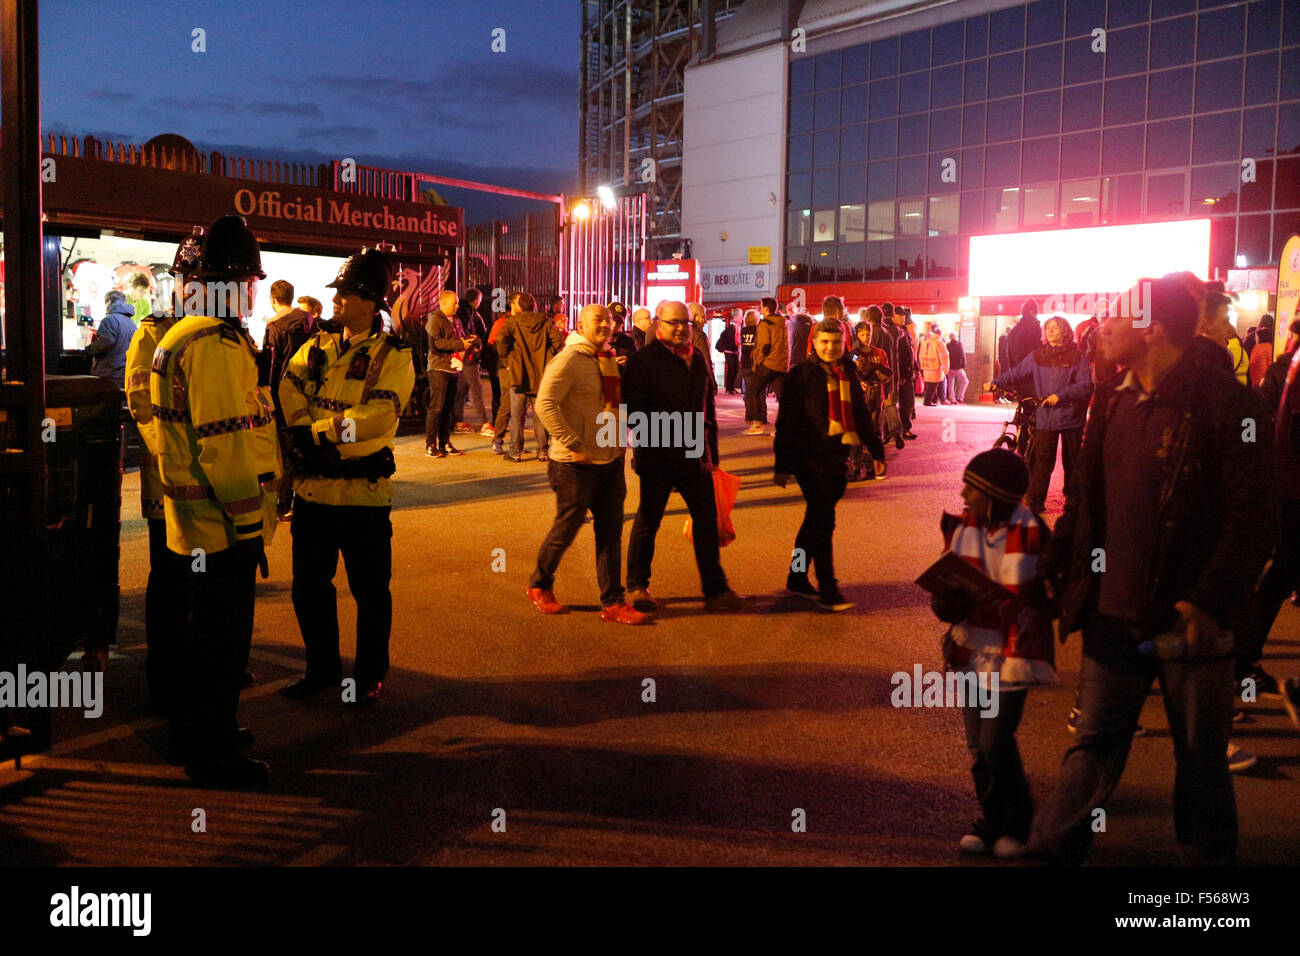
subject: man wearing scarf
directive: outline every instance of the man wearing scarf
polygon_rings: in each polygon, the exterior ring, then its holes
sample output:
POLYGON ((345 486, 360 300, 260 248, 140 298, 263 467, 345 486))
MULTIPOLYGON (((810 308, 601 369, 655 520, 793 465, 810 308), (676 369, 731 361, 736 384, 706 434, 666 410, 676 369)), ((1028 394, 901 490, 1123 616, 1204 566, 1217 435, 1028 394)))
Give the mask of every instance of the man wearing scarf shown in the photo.
POLYGON ((610 341, 615 326, 606 307, 596 304, 582 308, 577 330, 569 334, 563 350, 544 369, 535 403, 536 412, 551 438, 547 477, 556 495, 556 519, 542 544, 526 595, 543 614, 558 614, 567 609, 557 601, 552 588, 560 561, 581 528, 588 512, 592 513, 596 546, 597 579, 601 590, 602 620, 635 625, 645 623, 648 618, 625 601, 621 570, 621 536, 626 488, 623 449, 618 442, 601 441, 602 425, 610 415, 616 417, 622 399, 620 366, 610 341))
POLYGON ((774 443, 776 484, 784 488, 793 474, 806 501, 805 515, 797 535, 786 587, 792 593, 816 602, 827 611, 844 611, 855 607, 840 592, 834 571, 832 544, 836 506, 847 486, 846 461, 853 447, 863 443, 876 461, 884 460, 884 448, 871 423, 870 414, 852 360, 844 354, 843 322, 831 317, 814 326, 814 358, 791 369, 781 396, 774 443), (807 574, 810 565, 816 568, 818 587, 814 588, 807 574))

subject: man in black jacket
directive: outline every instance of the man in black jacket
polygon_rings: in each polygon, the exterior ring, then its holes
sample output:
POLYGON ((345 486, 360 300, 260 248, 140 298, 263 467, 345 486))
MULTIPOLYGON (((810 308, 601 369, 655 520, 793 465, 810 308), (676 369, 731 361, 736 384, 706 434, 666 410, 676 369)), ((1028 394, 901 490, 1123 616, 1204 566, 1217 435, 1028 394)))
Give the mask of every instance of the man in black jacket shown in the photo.
POLYGON ((827 611, 845 611, 855 606, 840 593, 833 565, 832 537, 835 525, 835 506, 846 490, 846 461, 854 446, 864 443, 876 461, 884 461, 884 448, 875 430, 853 362, 844 352, 844 323, 832 316, 813 327, 813 357, 791 369, 780 400, 775 439, 775 484, 785 487, 791 474, 796 478, 806 502, 805 515, 797 535, 786 587, 792 593, 815 600, 827 611), (818 588, 813 588, 807 575, 810 563, 817 570, 818 588))
POLYGON ((306 342, 314 328, 313 317, 294 306, 294 286, 286 280, 278 280, 271 284, 270 297, 275 316, 266 326, 262 350, 270 356, 270 387, 274 406, 278 436, 281 446, 285 469, 281 479, 277 508, 281 521, 291 518, 294 490, 293 457, 278 391, 283 372, 289 361, 306 342))
POLYGON ((627 569, 628 600, 637 611, 654 612, 659 607, 648 591, 656 537, 671 493, 676 490, 685 501, 692 520, 694 551, 707 607, 714 611, 740 610, 748 606, 749 599, 731 590, 720 562, 716 504, 712 473, 718 462, 717 426, 711 370, 707 355, 693 346, 690 313, 685 304, 674 301, 665 303, 655 326, 656 338, 631 357, 624 368, 623 393, 634 442, 638 440, 634 421, 676 422, 676 429, 650 427, 647 444, 636 443, 633 466, 640 479, 640 500, 629 542, 627 569), (661 441, 667 433, 682 440, 661 441))
MULTIPOLYGON (((535 312, 535 299, 527 293, 520 293, 512 304, 512 313, 501 330, 497 345, 499 357, 510 373, 510 447, 507 457, 510 462, 521 463, 523 450, 523 424, 526 407, 531 400, 535 400, 545 367, 564 348, 565 336, 555 324, 553 315, 543 315, 535 312)), ((548 461, 549 437, 534 407, 534 434, 538 449, 537 460, 548 461)))
POLYGON ((1147 691, 1158 675, 1177 759, 1174 799, 1175 832, 1199 863, 1232 863, 1238 841, 1235 802, 1226 758, 1235 693, 1230 628, 1269 556, 1279 520, 1270 467, 1271 438, 1265 408, 1224 366, 1200 361, 1192 348, 1198 312, 1196 301, 1177 279, 1151 280, 1150 313, 1143 321, 1112 315, 1101 326, 1099 343, 1107 358, 1127 369, 1097 386, 1079 465, 1067 494, 1065 510, 1042 557, 1040 573, 1059 600, 1061 634, 1082 629, 1084 637, 1076 744, 1065 754, 1053 795, 1037 816, 1026 852, 1058 862, 1081 864, 1089 846, 1097 814, 1118 784, 1147 691))
POLYGON ((459 308, 458 316, 463 334, 467 337, 476 337, 479 343, 478 347, 464 352, 463 367, 459 378, 452 417, 455 432, 472 434, 491 424, 484 407, 480 369, 482 360, 486 354, 482 344, 486 342, 488 335, 488 328, 479 310, 482 294, 479 289, 471 287, 467 290, 459 308), (478 416, 479 428, 467 426, 464 422, 466 398, 470 400, 478 416))
POLYGON ((1031 355, 1043 344, 1042 326, 1038 318, 1038 305, 1034 299, 1028 299, 1022 304, 1021 315, 1017 323, 1007 334, 1006 346, 1008 369, 1013 369, 1019 365, 1022 360, 1031 355))
POLYGON ((895 345, 895 386, 902 431, 901 437, 911 441, 918 437, 911 428, 915 402, 915 387, 916 357, 911 338, 907 332, 906 325, 910 317, 907 311, 901 307, 895 308, 891 303, 885 303, 882 307, 885 322, 892 322, 895 345))

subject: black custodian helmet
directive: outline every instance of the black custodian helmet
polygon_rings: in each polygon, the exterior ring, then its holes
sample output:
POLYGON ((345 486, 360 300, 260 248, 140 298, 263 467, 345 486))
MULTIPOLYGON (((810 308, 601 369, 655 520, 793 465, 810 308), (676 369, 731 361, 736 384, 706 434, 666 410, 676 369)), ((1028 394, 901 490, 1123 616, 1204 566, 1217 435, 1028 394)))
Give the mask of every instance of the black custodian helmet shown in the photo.
POLYGON ((195 278, 206 280, 266 278, 261 266, 260 250, 255 236, 248 227, 243 217, 231 214, 220 218, 211 225, 204 239, 198 261, 193 273, 195 278))
POLYGON ((387 310, 387 297, 392 281, 393 266, 389 257, 377 249, 363 248, 360 252, 349 257, 341 266, 334 281, 326 286, 347 294, 353 294, 376 303, 376 308, 387 310))
POLYGON ((186 237, 177 248, 173 263, 169 271, 172 275, 186 277, 194 272, 201 254, 202 241, 204 234, 203 226, 195 225, 193 229, 191 235, 186 237))

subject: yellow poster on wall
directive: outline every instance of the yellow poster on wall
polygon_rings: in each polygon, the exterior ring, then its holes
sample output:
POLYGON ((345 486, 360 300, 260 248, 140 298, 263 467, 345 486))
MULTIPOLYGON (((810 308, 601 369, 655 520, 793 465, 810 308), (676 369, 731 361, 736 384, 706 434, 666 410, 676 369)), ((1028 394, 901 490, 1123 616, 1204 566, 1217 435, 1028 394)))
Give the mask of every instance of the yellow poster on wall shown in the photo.
POLYGON ((1292 235, 1283 247, 1280 259, 1277 294, 1277 310, 1275 326, 1274 356, 1281 355, 1287 343, 1289 326, 1297 316, 1297 305, 1300 300, 1300 235, 1292 235))

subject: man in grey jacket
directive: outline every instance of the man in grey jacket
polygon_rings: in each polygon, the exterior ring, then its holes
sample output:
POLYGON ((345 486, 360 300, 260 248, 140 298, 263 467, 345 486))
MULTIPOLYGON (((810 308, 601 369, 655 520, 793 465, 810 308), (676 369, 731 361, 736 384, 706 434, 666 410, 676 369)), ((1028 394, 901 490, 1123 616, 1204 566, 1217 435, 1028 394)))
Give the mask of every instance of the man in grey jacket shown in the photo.
POLYGON ((617 427, 618 407, 621 401, 621 377, 617 356, 609 345, 614 326, 608 311, 602 304, 584 306, 579 316, 578 330, 569 334, 562 352, 545 366, 535 403, 535 411, 551 437, 548 477, 557 499, 556 518, 540 549, 527 595, 540 612, 552 615, 566 610, 555 598, 553 584, 560 561, 591 511, 596 541, 597 577, 601 590, 602 620, 643 625, 649 616, 632 608, 625 600, 621 571, 621 536, 626 489, 623 446, 617 427))
POLYGON ((426 420, 426 456, 436 458, 464 454, 450 442, 455 401, 465 353, 479 346, 479 340, 473 336, 466 336, 457 317, 459 299, 455 291, 445 290, 439 294, 439 307, 430 313, 426 325, 429 346, 428 359, 428 375, 430 386, 430 395, 426 420))

